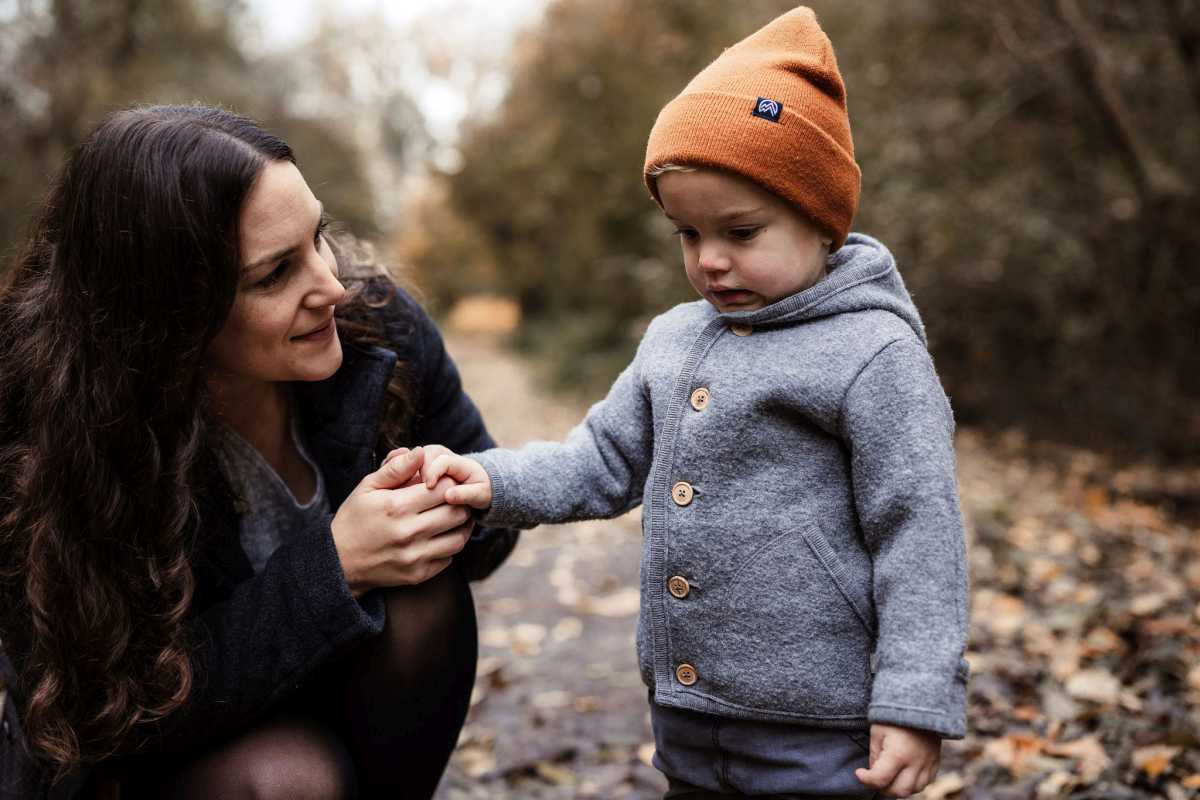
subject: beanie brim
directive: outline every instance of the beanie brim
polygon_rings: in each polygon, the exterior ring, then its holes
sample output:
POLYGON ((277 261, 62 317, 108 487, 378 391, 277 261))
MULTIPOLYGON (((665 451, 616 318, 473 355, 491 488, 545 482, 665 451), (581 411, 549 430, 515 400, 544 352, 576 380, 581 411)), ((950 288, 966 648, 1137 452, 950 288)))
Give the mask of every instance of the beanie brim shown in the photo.
POLYGON ((714 92, 696 92, 681 94, 664 107, 650 135, 643 180, 657 204, 662 205, 652 171, 668 164, 719 169, 746 177, 798 207, 821 230, 833 238, 832 250, 840 247, 848 236, 857 207, 862 174, 852 155, 809 119, 785 106, 777 122, 752 116, 758 98, 714 92))

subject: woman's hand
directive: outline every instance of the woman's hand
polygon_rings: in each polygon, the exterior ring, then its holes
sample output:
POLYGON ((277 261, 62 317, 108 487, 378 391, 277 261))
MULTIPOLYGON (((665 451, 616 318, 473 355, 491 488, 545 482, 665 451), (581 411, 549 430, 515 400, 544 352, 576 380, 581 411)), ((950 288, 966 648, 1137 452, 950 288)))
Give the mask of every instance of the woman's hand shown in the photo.
POLYGON ((379 469, 365 477, 340 507, 332 522, 332 534, 349 588, 355 597, 373 588, 416 584, 427 580, 445 569, 469 539, 474 524, 466 508, 446 504, 445 492, 456 484, 451 478, 446 478, 429 487, 418 478, 426 455, 420 447, 410 451, 393 451, 379 469))
POLYGON ((936 734, 894 725, 875 723, 870 726, 870 744, 869 769, 856 769, 856 777, 865 785, 883 792, 885 796, 904 798, 920 791, 937 775, 940 757, 941 741, 936 734))

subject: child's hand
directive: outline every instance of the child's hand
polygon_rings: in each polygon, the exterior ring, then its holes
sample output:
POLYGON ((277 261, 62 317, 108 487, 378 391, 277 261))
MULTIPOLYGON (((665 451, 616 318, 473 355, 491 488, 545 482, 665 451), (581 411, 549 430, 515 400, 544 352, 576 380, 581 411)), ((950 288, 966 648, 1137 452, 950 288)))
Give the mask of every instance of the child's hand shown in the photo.
POLYGON ((871 725, 869 769, 860 768, 855 771, 856 777, 864 784, 893 797, 907 797, 922 790, 936 776, 940 757, 941 740, 937 735, 923 731, 892 725, 876 723, 871 725))
POLYGON ((475 460, 459 455, 441 445, 429 445, 424 447, 425 458, 420 477, 428 487, 432 488, 442 476, 449 476, 460 485, 448 489, 445 495, 445 501, 450 504, 459 505, 467 505, 477 509, 487 509, 492 503, 492 488, 490 479, 483 467, 475 460))

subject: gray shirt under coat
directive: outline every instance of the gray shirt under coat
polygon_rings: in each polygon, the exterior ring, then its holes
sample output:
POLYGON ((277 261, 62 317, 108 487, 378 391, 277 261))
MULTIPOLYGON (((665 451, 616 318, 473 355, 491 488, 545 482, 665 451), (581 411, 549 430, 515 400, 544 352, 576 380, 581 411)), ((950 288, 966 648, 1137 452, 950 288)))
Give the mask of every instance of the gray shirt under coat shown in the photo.
POLYGON ((632 363, 563 443, 534 442, 518 450, 492 450, 476 455, 492 479, 494 500, 485 524, 517 527, 611 517, 644 504, 638 656, 643 678, 659 704, 731 717, 846 728, 877 722, 919 728, 955 739, 965 735, 967 596, 964 538, 955 480, 952 413, 928 353, 921 321, 887 248, 867 235, 855 234, 828 261, 828 277, 804 291, 750 312, 720 313, 704 300, 683 304, 652 320, 632 363), (691 589, 680 599, 667 590, 672 576, 685 577, 691 589), (671 495, 679 481, 692 487, 692 500, 681 506, 671 495), (699 411, 690 400, 698 387, 710 395, 699 411), (681 683, 678 667, 694 667, 695 683, 681 683))

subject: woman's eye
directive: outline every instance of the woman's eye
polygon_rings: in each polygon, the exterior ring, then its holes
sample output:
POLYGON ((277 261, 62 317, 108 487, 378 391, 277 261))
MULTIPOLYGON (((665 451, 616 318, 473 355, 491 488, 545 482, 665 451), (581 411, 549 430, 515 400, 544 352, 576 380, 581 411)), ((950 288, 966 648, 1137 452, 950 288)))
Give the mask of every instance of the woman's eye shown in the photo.
POLYGON ((747 241, 752 239, 763 229, 762 226, 753 226, 749 227, 735 228, 730 231, 730 235, 735 239, 742 241, 747 241))
POLYGON ((282 279, 290 263, 286 258, 273 270, 254 284, 255 287, 263 289, 272 287, 282 279))
POLYGON ((322 214, 321 218, 314 237, 314 244, 319 248, 320 244, 329 225, 329 218, 324 214, 322 214))

